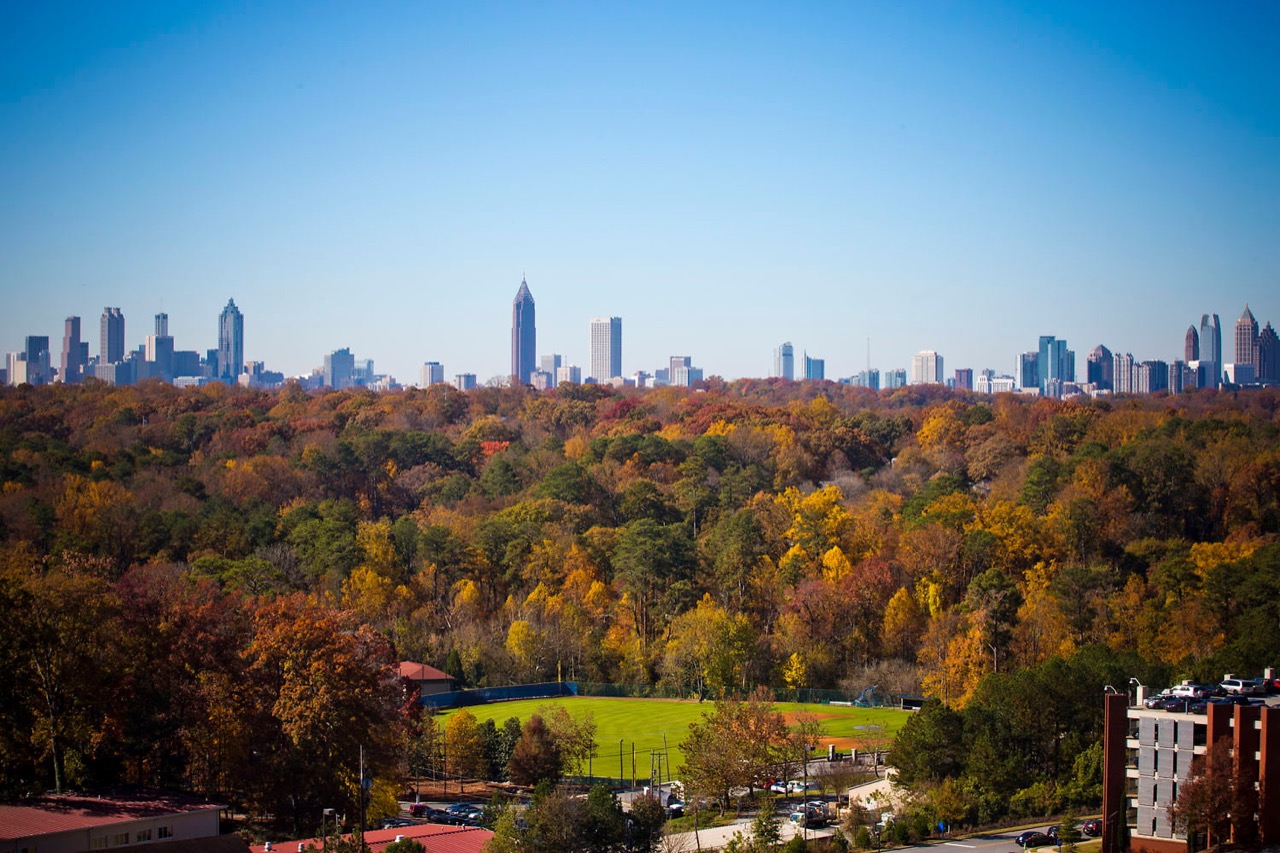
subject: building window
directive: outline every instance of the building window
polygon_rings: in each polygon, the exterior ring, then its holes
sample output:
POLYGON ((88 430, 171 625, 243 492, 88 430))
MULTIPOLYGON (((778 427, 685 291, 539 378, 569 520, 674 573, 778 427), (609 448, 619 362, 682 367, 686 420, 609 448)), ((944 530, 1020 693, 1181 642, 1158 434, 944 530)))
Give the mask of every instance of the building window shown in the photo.
POLYGON ((160 826, 157 831, 157 837, 160 839, 164 839, 172 837, 172 828, 169 826, 160 826))
POLYGON ((107 846, 107 837, 105 835, 94 837, 91 842, 91 849, 105 849, 107 846))
POLYGON ((121 846, 129 844, 129 833, 127 832, 114 834, 112 842, 113 846, 121 846))
POLYGON ((139 842, 151 840, 152 832, 150 828, 143 830, 139 830, 136 834, 136 838, 135 840, 139 842))

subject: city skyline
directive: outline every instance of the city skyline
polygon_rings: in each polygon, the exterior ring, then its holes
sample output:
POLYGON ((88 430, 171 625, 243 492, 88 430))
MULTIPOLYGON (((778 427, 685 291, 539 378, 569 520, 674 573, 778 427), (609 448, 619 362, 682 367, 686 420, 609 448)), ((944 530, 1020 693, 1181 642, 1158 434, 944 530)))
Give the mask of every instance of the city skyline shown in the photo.
POLYGON ((233 292, 252 325, 248 354, 289 375, 304 374, 338 346, 367 355, 406 382, 430 359, 487 377, 506 375, 511 270, 530 269, 538 285, 540 349, 588 363, 582 324, 595 315, 626 318, 623 376, 691 352, 708 376, 767 376, 778 340, 825 359, 826 376, 848 376, 871 365, 897 370, 925 347, 945 355, 946 364, 1004 371, 1043 334, 1071 341, 1078 354, 1098 345, 1172 361, 1182 332, 1206 311, 1232 320, 1247 301, 1258 318, 1280 317, 1280 63, 1271 36, 1280 26, 1280 8, 1246 3, 1227 15, 1157 4, 1036 9, 998 3, 871 6, 624 8, 572 3, 552 8, 236 8, 202 1, 177 7, 76 8, 30 3, 0 10, 1 289, 0 347, 17 350, 28 334, 56 336, 69 313, 90 326, 106 304, 137 320, 168 312, 171 336, 188 348, 211 349, 210 321, 233 292))

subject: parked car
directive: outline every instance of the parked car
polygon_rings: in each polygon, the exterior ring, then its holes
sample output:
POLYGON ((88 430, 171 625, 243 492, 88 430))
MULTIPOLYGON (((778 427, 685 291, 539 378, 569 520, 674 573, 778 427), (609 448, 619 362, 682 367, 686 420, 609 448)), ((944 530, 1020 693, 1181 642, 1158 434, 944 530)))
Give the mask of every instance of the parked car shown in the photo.
POLYGON ((1170 699, 1174 698, 1172 693, 1166 690, 1160 693, 1147 697, 1143 703, 1146 708, 1151 709, 1164 709, 1164 703, 1170 699))
POLYGON ((417 825, 415 821, 403 818, 392 817, 384 818, 379 824, 379 828, 384 829, 399 828, 417 825))
POLYGON ((424 818, 432 822, 439 823, 445 822, 451 815, 443 810, 432 807, 422 803, 415 803, 410 806, 409 811, 413 817, 424 818))
POLYGON ((1210 700, 1210 704, 1223 705, 1236 705, 1247 706, 1263 704, 1262 700, 1253 699, 1245 695, 1236 694, 1223 697, 1216 697, 1210 700))
POLYGON ((1049 845, 1054 843, 1050 836, 1043 832, 1034 830, 1028 830, 1018 835, 1015 840, 1017 844, 1025 849, 1049 845))
POLYGON ((1253 694, 1258 691, 1258 686, 1252 679, 1230 678, 1224 680, 1219 684, 1226 695, 1248 695, 1253 694))
POLYGON ((675 799, 670 799, 666 806, 666 811, 669 818, 679 818, 684 816, 685 805, 682 801, 675 799))
POLYGON ((788 794, 787 783, 781 780, 779 780, 772 783, 769 787, 770 792, 778 794, 788 794))
POLYGON ((805 808, 795 810, 790 813, 789 818, 790 822, 809 828, 825 826, 828 821, 827 814, 825 808, 813 808, 806 804, 805 808))
POLYGON ((1212 688, 1205 685, 1185 683, 1173 687, 1168 692, 1175 697, 1197 699, 1203 699, 1208 697, 1212 693, 1212 688))
POLYGON ((1093 818, 1084 821, 1081 826, 1081 830, 1083 834, 1089 837, 1099 837, 1102 833, 1102 824, 1101 819, 1093 818))
POLYGON ((809 790, 817 790, 820 786, 816 781, 806 780, 792 780, 787 783, 787 793, 803 793, 809 790))

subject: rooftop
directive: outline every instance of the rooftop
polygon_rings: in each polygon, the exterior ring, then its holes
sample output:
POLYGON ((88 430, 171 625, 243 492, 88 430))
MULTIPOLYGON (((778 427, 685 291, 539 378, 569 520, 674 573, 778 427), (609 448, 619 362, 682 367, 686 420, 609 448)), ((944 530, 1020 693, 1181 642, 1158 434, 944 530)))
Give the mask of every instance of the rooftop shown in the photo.
MULTIPOLYGON (((484 828, 454 826, 435 824, 419 824, 411 826, 365 832, 364 841, 373 853, 379 853, 399 837, 421 841, 431 853, 479 853, 489 839, 493 838, 493 832, 484 828)), ((323 850, 323 838, 310 838, 297 840, 271 843, 271 853, 292 853, 306 847, 323 850)), ((267 847, 264 843, 250 846, 251 853, 266 853, 267 847)))
POLYGON ((72 794, 50 795, 13 804, 0 804, 0 841, 10 841, 33 836, 204 810, 225 808, 223 804, 211 803, 187 794, 153 791, 130 791, 112 795, 72 794))
POLYGON ((401 661, 398 666, 400 678, 416 681, 434 681, 445 680, 454 681, 453 677, 442 671, 428 665, 409 661, 401 661))

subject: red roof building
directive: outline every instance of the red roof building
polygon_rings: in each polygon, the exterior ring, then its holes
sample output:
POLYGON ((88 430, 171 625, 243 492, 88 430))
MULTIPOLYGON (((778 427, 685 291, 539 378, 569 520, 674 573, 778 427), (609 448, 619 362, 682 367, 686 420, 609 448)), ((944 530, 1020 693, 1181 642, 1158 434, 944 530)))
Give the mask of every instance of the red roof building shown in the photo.
POLYGON ((0 805, 0 853, 21 853, 25 850, 43 853, 67 853, 198 839, 212 839, 219 836, 221 804, 211 803, 188 795, 149 791, 134 791, 120 796, 52 795, 15 804, 0 805))
MULTIPOLYGON (((436 824, 419 824, 411 826, 382 830, 372 830, 364 833, 364 842, 373 853, 381 853, 388 845, 401 838, 415 840, 422 844, 430 853, 480 853, 487 841, 493 837, 493 832, 484 828, 455 826, 436 824)), ((294 853, 310 848, 318 851, 323 849, 323 838, 305 839, 254 845, 249 848, 251 853, 294 853)))
POLYGON ((452 691, 454 679, 446 673, 433 667, 419 663, 407 661, 401 661, 398 667, 401 678, 412 682, 419 687, 419 696, 425 696, 452 691))

